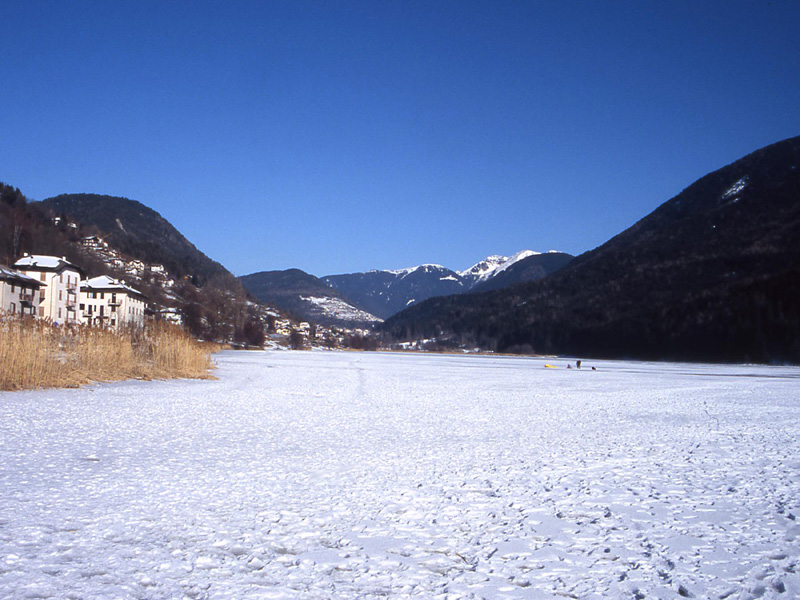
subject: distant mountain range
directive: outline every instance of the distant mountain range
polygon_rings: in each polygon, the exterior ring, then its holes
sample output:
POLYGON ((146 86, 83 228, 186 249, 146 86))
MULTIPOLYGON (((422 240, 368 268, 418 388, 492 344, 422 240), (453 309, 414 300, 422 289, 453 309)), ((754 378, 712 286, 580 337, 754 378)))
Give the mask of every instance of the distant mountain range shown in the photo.
POLYGON ((542 279, 484 293, 433 298, 391 317, 381 327, 388 338, 401 341, 435 337, 441 346, 609 357, 727 361, 800 361, 800 136, 768 146, 698 180, 645 218, 595 250, 582 254, 560 271, 542 279))
POLYGON ((482 289, 501 275, 507 281, 506 285, 543 277, 565 266, 573 257, 567 254, 556 252, 545 254, 529 251, 523 251, 511 257, 491 256, 464 271, 457 272, 440 265, 427 264, 400 270, 378 270, 359 273, 326 276, 321 279, 370 313, 385 319, 412 305, 433 297, 464 293, 482 289), (523 269, 511 271, 512 267, 526 264, 530 269, 523 269))
POLYGON ((324 325, 332 326, 365 327, 382 320, 354 305, 345 296, 333 289, 322 280, 299 269, 288 270, 258 272, 241 277, 240 281, 251 294, 263 302, 281 309, 302 320, 308 320, 324 325))
POLYGON ((255 273, 238 280, 220 264, 207 257, 156 212, 134 200, 90 194, 68 194, 29 204, 18 189, 0 183, 0 251, 8 262, 25 252, 62 254, 100 273, 107 267, 93 259, 80 244, 83 235, 102 234, 118 251, 147 263, 163 265, 179 279, 166 295, 154 296, 181 306, 192 332, 207 339, 238 340, 262 307, 247 301, 241 282, 260 300, 321 324, 377 326, 385 343, 425 339, 442 348, 479 348, 487 350, 608 357, 717 361, 800 362, 800 136, 768 146, 702 178, 625 231, 595 249, 576 258, 557 252, 539 254, 527 250, 511 257, 491 256, 462 272, 435 264, 399 270, 330 275, 320 279, 298 270, 255 273), (68 226, 52 217, 62 215, 71 221, 68 226))
POLYGON ((243 285, 256 297, 297 315, 324 324, 350 324, 367 325, 385 319, 414 304, 432 297, 465 293, 491 286, 495 278, 501 278, 505 285, 541 278, 565 266, 573 257, 565 253, 553 252, 542 254, 531 251, 523 251, 511 257, 491 256, 465 271, 457 272, 440 265, 428 264, 397 270, 376 270, 358 273, 331 275, 319 278, 296 269, 255 273, 241 278, 243 285))

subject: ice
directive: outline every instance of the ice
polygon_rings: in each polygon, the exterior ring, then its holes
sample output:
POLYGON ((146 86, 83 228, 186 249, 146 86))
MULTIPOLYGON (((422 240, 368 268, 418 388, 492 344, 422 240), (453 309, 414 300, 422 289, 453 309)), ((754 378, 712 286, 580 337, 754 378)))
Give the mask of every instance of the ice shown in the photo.
MULTIPOLYGON (((590 361, 581 369, 544 369, 545 360, 507 357, 337 352, 229 352, 218 355, 217 381, 122 382, 79 389, 0 393, 0 598, 278 598, 795 598, 800 596, 800 418, 796 403, 800 369, 787 367, 723 366, 590 361)), ((567 361, 550 358, 546 362, 565 368, 567 361)))

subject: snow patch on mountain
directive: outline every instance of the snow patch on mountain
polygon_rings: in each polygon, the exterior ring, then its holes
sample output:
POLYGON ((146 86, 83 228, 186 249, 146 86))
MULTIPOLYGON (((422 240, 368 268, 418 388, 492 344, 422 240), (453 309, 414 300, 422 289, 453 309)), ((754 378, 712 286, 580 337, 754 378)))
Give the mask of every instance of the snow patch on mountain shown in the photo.
POLYGON ((474 284, 484 281, 511 267, 514 264, 528 257, 541 254, 542 253, 530 250, 523 250, 509 257, 498 255, 492 255, 483 260, 464 271, 459 272, 460 276, 471 281, 474 284))
POLYGON ((382 322, 383 320, 338 298, 332 297, 300 296, 301 300, 311 303, 323 314, 327 316, 342 320, 361 322, 382 322))
POLYGON ((446 268, 441 265, 435 264, 425 264, 403 269, 395 270, 371 271, 369 272, 385 272, 404 277, 410 274, 419 270, 423 270, 425 272, 429 272, 433 270, 446 270, 446 268))
POLYGON ((747 186, 749 178, 748 176, 745 176, 732 185, 722 196, 722 199, 727 199, 737 194, 743 190, 747 186))

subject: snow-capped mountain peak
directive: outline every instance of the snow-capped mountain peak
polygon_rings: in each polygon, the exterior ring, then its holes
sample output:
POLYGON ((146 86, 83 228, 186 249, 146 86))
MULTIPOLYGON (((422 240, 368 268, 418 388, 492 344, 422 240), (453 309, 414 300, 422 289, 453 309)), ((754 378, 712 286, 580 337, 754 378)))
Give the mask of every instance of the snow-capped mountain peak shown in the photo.
POLYGON ((509 259, 509 257, 498 255, 492 255, 477 263, 468 269, 457 273, 461 276, 468 278, 478 278, 493 271, 509 259))
POLYGON ((424 264, 403 269, 391 270, 383 271, 395 275, 405 276, 419 270, 423 270, 423 272, 430 272, 436 270, 442 271, 447 269, 441 265, 435 264, 424 264))
POLYGON ((421 302, 431 297, 465 293, 490 282, 496 276, 502 273, 504 280, 510 283, 543 277, 552 270, 545 266, 523 269, 518 277, 507 269, 527 259, 538 260, 533 256, 542 254, 531 250, 523 250, 511 256, 492 255, 464 271, 456 272, 438 264, 423 264, 403 269, 391 270, 376 270, 358 273, 330 275, 323 278, 326 284, 350 299, 358 306, 380 318, 388 318, 412 304, 421 302))
POLYGON ((459 272, 462 277, 476 283, 488 279, 505 270, 517 262, 524 259, 541 253, 530 250, 523 250, 509 257, 498 255, 492 255, 481 261, 465 271, 459 272))

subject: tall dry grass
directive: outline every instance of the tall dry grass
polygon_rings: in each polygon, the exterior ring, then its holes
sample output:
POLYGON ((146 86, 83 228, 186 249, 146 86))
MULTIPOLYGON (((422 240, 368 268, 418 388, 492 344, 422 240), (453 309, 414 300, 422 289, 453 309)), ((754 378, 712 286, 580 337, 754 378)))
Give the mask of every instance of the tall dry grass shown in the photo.
POLYGON ((212 365, 210 354, 219 348, 198 342, 174 325, 155 323, 144 328, 127 330, 117 333, 104 329, 85 326, 56 326, 43 321, 24 318, 0 317, 0 390, 13 390, 55 387, 73 387, 88 383, 128 379, 209 378, 212 365))

